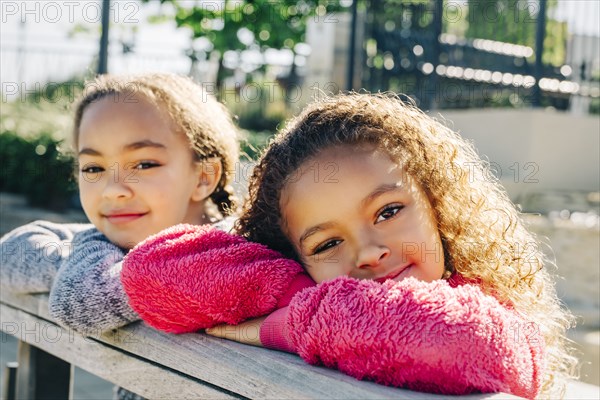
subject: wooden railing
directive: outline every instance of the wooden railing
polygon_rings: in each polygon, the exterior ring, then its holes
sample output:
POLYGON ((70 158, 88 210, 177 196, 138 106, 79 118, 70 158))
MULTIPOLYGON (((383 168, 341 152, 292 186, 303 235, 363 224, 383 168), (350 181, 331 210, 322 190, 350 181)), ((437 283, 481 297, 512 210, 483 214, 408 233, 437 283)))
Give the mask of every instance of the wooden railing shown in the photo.
MULTIPOLYGON (((295 355, 249 346, 200 334, 172 335, 157 331, 140 322, 113 331, 86 337, 55 324, 48 315, 47 295, 16 295, 3 290, 0 299, 0 321, 2 331, 19 339, 18 364, 16 375, 16 399, 72 398, 73 365, 83 369, 117 385, 151 399, 228 399, 232 398, 273 399, 376 399, 392 398, 413 399, 431 399, 439 396, 383 386, 370 382, 356 380, 337 371, 321 367, 310 366, 295 355)), ((462 397, 470 399, 503 399, 516 397, 505 394, 481 394, 462 397)))

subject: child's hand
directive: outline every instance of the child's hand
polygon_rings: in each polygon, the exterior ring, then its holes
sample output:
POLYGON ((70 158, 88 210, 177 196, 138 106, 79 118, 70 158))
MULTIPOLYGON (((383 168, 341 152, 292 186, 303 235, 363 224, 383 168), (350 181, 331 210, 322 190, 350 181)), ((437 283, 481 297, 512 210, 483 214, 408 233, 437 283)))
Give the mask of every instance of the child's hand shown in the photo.
POLYGON ((248 320, 237 325, 227 325, 225 324, 206 329, 206 333, 209 335, 242 343, 261 347, 263 346, 260 340, 260 328, 266 317, 259 317, 259 318, 248 320))

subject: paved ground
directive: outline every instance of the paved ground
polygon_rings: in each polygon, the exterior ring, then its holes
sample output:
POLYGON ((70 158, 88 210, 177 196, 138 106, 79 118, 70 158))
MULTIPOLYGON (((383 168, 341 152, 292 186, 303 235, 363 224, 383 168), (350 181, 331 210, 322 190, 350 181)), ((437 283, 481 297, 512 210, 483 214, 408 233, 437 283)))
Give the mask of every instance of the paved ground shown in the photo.
MULTIPOLYGON (((575 345, 580 354, 576 354, 579 359, 581 367, 580 374, 580 380, 589 383, 596 385, 600 385, 600 332, 596 329, 587 330, 581 329, 576 329, 569 332, 568 337, 575 342, 575 345)), ((600 390, 598 394, 598 399, 600 399, 600 390)))

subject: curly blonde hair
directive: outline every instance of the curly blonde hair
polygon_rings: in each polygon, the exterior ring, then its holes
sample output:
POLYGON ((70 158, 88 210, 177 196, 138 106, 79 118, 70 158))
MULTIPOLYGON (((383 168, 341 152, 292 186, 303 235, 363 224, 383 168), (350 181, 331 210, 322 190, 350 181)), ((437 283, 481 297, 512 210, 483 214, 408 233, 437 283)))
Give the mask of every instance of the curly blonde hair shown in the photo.
POLYGON ((176 133, 185 135, 189 141, 190 147, 196 161, 214 157, 221 159, 223 174, 210 198, 222 216, 232 214, 238 209, 231 184, 234 176, 235 166, 239 159, 239 134, 227 109, 200 86, 193 82, 190 78, 168 73, 150 73, 141 75, 121 76, 102 75, 86 83, 83 94, 76 106, 74 118, 73 141, 77 148, 80 126, 83 113, 90 104, 108 96, 123 96, 123 101, 134 101, 132 96, 139 95, 166 111, 176 129, 176 133))
POLYGON ((523 315, 528 327, 518 327, 520 335, 537 328, 545 341, 547 354, 546 374, 540 395, 553 397, 564 396, 565 380, 572 377, 577 360, 569 354, 570 344, 564 333, 574 320, 557 298, 552 277, 544 266, 546 261, 533 234, 527 230, 517 210, 485 162, 477 154, 473 146, 450 129, 425 114, 414 106, 391 94, 374 95, 352 93, 324 99, 309 106, 276 135, 263 154, 251 177, 248 198, 236 227, 238 232, 250 240, 262 243, 300 261, 292 245, 285 237, 280 207, 280 195, 288 180, 300 165, 330 146, 373 144, 400 162, 426 193, 435 213, 444 249, 447 270, 479 284, 484 292, 494 296, 502 303, 509 304, 523 315))

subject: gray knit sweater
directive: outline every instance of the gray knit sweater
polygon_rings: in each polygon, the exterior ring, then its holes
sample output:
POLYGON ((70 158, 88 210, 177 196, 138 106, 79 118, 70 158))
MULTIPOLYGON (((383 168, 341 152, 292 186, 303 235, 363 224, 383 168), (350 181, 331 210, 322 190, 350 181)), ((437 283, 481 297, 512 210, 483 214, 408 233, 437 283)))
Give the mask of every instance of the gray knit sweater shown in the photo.
POLYGON ((129 306, 120 281, 121 262, 125 252, 111 242, 91 224, 58 224, 45 221, 37 221, 13 230, 0 239, 2 264, 0 269, 2 289, 20 293, 50 292, 49 301, 49 310, 52 317, 59 323, 87 335, 91 335, 123 326, 138 319, 137 315, 129 306))
MULTIPOLYGON (((35 293, 50 292, 49 301, 49 310, 52 317, 60 324, 75 330, 85 335, 92 335, 105 331, 118 328, 139 319, 138 315, 130 308, 120 280, 122 261, 126 251, 113 244, 91 224, 60 224, 44 221, 36 221, 9 232, 0 239, 0 289, 18 293, 35 293)), ((230 230, 235 219, 228 218, 215 225, 219 229, 230 230)), ((142 399, 138 396, 120 389, 117 394, 118 399, 142 399)))
MULTIPOLYGON (((125 251, 112 243, 91 224, 60 224, 44 221, 36 221, 11 231, 0 239, 0 284, 3 289, 18 293, 31 293, 50 292, 49 301, 49 310, 52 317, 59 323, 86 335, 90 335, 121 327, 140 318, 130 307, 120 281, 120 272, 125 251)), ((234 218, 228 218, 214 225, 219 229, 230 230, 234 222, 234 218)))

